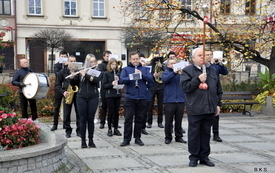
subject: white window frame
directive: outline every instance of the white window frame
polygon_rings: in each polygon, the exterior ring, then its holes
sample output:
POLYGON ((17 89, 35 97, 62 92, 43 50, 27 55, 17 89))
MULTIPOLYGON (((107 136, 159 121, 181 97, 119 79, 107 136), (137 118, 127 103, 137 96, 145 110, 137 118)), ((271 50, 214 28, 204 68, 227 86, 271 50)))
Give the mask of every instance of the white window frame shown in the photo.
POLYGON ((28 0, 28 15, 42 15, 42 0, 39 0, 38 1, 40 1, 40 6, 38 6, 36 1, 37 1, 38 0, 34 0, 33 0, 34 4, 33 9, 34 7, 34 13, 31 13, 30 10, 30 0, 28 0), (40 13, 37 13, 37 9, 40 8, 40 13))
POLYGON ((78 0, 64 0, 64 5, 63 3, 64 7, 64 16, 75 16, 73 17, 77 16, 78 12, 77 8, 78 4, 78 0), (66 3, 69 2, 69 8, 66 8, 65 3, 66 3), (72 3, 75 2, 75 8, 72 7, 72 3), (66 10, 68 9, 69 10, 69 14, 66 14, 66 10), (72 10, 75 10, 75 14, 72 14, 72 10))
POLYGON ((231 0, 221 0, 220 3, 220 8, 221 6, 220 10, 221 14, 231 14, 231 0), (226 8, 229 7, 228 9, 226 8))
POLYGON ((9 2, 9 9, 7 9, 5 5, 5 0, 3 0, 0 2, 1 4, 2 10, 1 8, 2 12, 0 15, 11 15, 12 11, 12 6, 11 5, 12 1, 11 0, 7 0, 6 2, 9 2), (5 11, 9 10, 9 13, 5 11))
MULTIPOLYGON (((191 12, 193 9, 193 0, 180 0, 181 7, 183 7, 187 9, 190 9, 191 12)), ((184 19, 191 19, 192 18, 191 14, 186 14, 186 18, 184 19)))
POLYGON ((97 18, 106 18, 106 0, 92 0, 92 17, 97 18), (103 9, 102 8, 101 10, 100 5, 102 5, 103 3, 103 9), (100 14, 102 10, 103 10, 103 15, 100 15, 100 14), (104 2, 101 2, 102 1, 104 2))

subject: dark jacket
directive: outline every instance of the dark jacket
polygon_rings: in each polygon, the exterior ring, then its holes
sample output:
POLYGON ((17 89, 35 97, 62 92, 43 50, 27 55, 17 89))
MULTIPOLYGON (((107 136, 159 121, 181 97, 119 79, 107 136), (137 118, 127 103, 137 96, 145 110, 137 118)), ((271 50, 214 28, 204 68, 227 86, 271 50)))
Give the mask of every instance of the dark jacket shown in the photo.
POLYGON ((93 79, 94 80, 90 81, 91 75, 86 74, 82 79, 80 74, 78 74, 71 80, 70 84, 73 86, 78 86, 78 88, 77 97, 86 98, 90 98, 99 97, 98 85, 99 81, 99 77, 93 77, 93 79))
POLYGON ((103 72, 107 71, 107 67, 108 61, 101 61, 103 62, 98 65, 98 70, 102 72, 103 72))
POLYGON ((57 76, 56 84, 55 89, 59 91, 63 94, 66 90, 67 92, 67 89, 70 83, 70 78, 66 79, 65 78, 72 73, 70 71, 68 68, 68 66, 65 66, 64 68, 60 70, 57 76))
POLYGON ((22 93, 22 87, 23 81, 25 77, 25 76, 29 73, 34 71, 28 68, 21 67, 20 69, 16 70, 12 80, 12 85, 20 87, 19 88, 19 93, 22 93))
POLYGON ((141 66, 141 64, 136 68, 142 72, 142 79, 140 80, 138 80, 138 88, 135 88, 136 84, 136 81, 134 80, 130 80, 129 75, 129 74, 133 74, 135 71, 135 67, 130 63, 129 62, 128 66, 123 68, 120 75, 120 79, 119 82, 123 84, 125 84, 125 89, 126 93, 125 96, 126 98, 135 99, 147 99, 147 84, 149 85, 154 82, 153 79, 151 72, 150 74, 148 68, 141 66))
POLYGON ((184 93, 181 88, 179 84, 180 82, 180 75, 174 73, 173 69, 170 68, 166 68, 162 75, 162 80, 164 84, 164 103, 174 103, 185 102, 184 93))
POLYGON ((58 89, 56 88, 58 81, 57 83, 58 77, 58 73, 64 68, 68 66, 66 64, 66 66, 61 63, 57 62, 59 63, 55 63, 54 66, 55 80, 55 87, 56 91, 58 89))
POLYGON ((65 65, 61 63, 58 62, 54 64, 54 72, 57 77, 58 72, 65 66, 65 65))
POLYGON ((218 74, 225 75, 229 74, 228 73, 228 72, 227 68, 223 65, 222 66, 217 64, 210 64, 217 70, 218 74))
MULTIPOLYGON (((114 84, 113 86, 112 83, 114 80, 114 72, 110 72, 106 71, 103 75, 102 86, 106 91, 106 95, 105 96, 106 98, 111 97, 121 97, 121 90, 118 90, 118 91, 115 89, 113 89, 114 84), (118 92, 119 94, 119 95, 117 94, 118 92)), ((119 74, 115 74, 118 75, 119 77, 119 74)))
POLYGON ((199 68, 194 65, 190 65, 190 66, 185 67, 182 72, 180 80, 180 85, 185 94, 185 97, 187 114, 190 115, 212 114, 216 113, 216 109, 218 105, 221 106, 222 89, 221 86, 220 81, 215 68, 214 67, 210 65, 206 67, 207 78, 206 82, 208 86, 208 89, 204 90, 199 89, 200 81, 198 77, 202 72, 199 68))

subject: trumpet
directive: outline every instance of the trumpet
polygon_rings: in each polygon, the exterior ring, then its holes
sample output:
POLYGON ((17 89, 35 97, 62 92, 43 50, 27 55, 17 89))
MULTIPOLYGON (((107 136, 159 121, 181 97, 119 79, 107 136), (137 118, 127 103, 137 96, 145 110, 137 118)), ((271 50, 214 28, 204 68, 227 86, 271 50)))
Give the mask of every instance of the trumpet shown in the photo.
POLYGON ((227 58, 218 58, 220 59, 215 59, 214 64, 222 65, 226 65, 228 62, 227 58))

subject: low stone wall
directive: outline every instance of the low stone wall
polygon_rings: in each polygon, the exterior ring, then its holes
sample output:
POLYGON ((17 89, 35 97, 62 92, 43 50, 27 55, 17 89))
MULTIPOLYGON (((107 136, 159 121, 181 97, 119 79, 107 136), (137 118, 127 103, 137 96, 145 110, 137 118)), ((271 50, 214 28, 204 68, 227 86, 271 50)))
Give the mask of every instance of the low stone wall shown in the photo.
POLYGON ((47 142, 32 146, 12 150, 0 151, 0 173, 16 173, 20 172, 31 173, 36 172, 40 173, 49 172, 57 172, 67 166, 68 161, 66 157, 64 148, 67 143, 67 139, 63 136, 53 133, 51 133, 47 142))

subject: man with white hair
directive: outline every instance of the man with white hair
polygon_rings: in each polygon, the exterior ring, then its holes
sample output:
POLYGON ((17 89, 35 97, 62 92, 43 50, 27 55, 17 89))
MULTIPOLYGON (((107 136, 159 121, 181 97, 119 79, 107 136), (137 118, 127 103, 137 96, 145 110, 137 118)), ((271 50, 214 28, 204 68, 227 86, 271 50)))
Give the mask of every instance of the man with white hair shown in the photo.
POLYGON ((33 70, 29 69, 29 64, 27 59, 20 59, 20 64, 21 68, 17 70, 16 71, 13 77, 12 81, 12 85, 20 87, 19 88, 19 92, 20 106, 22 113, 22 118, 28 118, 28 110, 27 112, 28 102, 30 105, 32 117, 32 120, 36 120, 38 118, 37 113, 36 99, 27 99, 24 95, 22 91, 23 88, 27 86, 23 83, 23 81, 25 77, 28 73, 33 72, 33 70))
POLYGON ((195 48, 192 53, 193 60, 193 64, 184 68, 181 75, 180 85, 182 89, 185 94, 186 108, 188 120, 188 150, 190 154, 189 159, 190 160, 189 165, 191 167, 196 167, 199 159, 201 164, 209 166, 215 166, 213 162, 210 161, 208 157, 210 153, 210 145, 211 127, 213 123, 214 116, 218 115, 220 111, 222 92, 222 90, 219 78, 215 68, 208 63, 206 63, 206 59, 204 57, 205 51, 201 48, 195 48), (206 67, 206 72, 204 72, 203 68, 204 64, 206 67))

